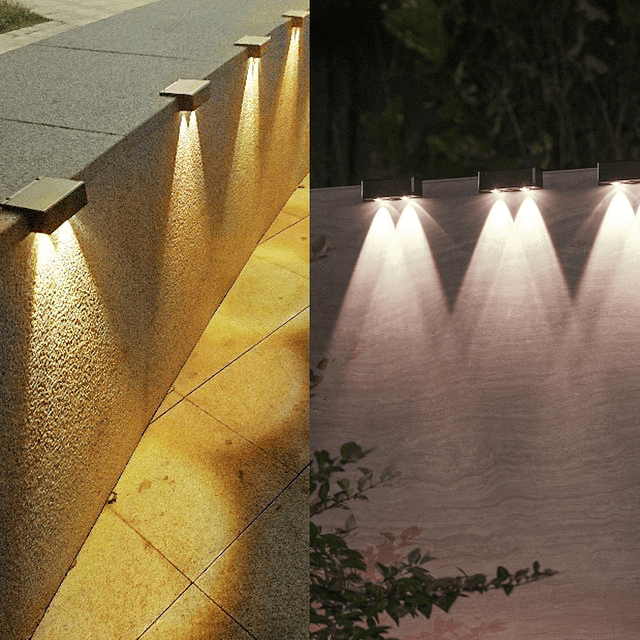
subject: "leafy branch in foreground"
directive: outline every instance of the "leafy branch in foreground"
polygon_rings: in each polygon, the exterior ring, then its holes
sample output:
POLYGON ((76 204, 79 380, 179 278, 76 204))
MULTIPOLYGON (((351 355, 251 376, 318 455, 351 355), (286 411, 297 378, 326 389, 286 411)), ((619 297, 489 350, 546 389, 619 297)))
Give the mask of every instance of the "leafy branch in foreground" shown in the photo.
MULTIPOLYGON (((362 554, 348 545, 347 538, 358 528, 353 514, 347 518, 344 528, 323 534, 322 527, 310 522, 311 638, 317 640, 396 640, 385 635, 392 627, 384 623, 384 615, 390 618, 397 624, 406 615, 430 617, 435 606, 447 613, 458 597, 467 597, 468 593, 485 593, 490 590, 501 589, 508 595, 517 587, 558 573, 549 569, 541 571, 539 562, 533 562, 533 568, 520 569, 513 574, 499 565, 495 578, 490 579, 484 574, 468 575, 460 569, 462 576, 434 578, 423 565, 435 558, 414 548, 404 560, 388 565, 377 562, 376 567, 380 579, 374 581, 363 578, 368 567, 362 554)), ((312 462, 310 492, 312 517, 332 508, 349 509, 348 501, 368 499, 365 492, 387 483, 401 474, 392 466, 386 467, 377 477, 371 469, 359 467, 360 476, 353 487, 349 478, 343 477, 335 481, 339 490, 332 492, 332 477, 337 473, 343 473, 346 466, 355 464, 369 453, 352 441, 341 446, 340 456, 332 458, 326 450, 316 451, 312 462)))

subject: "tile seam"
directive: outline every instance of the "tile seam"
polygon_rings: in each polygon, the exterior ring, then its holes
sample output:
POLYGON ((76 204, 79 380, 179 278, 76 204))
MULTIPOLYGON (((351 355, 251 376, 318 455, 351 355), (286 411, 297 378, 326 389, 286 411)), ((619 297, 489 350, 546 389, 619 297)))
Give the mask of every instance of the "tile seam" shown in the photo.
MULTIPOLYGON (((234 363, 270 337, 275 333, 281 329, 288 323, 309 309, 309 303, 306 306, 291 316, 281 324, 263 337, 240 354, 227 363, 212 375, 204 381, 185 394, 178 392, 180 395, 184 395, 182 399, 188 399, 192 394, 214 378, 234 363)), ((192 400, 189 401, 202 410, 204 410, 192 400)), ((220 419, 205 411, 207 413, 218 420, 220 419)))
POLYGON ((198 576, 195 580, 199 580, 224 553, 252 526, 304 473, 312 465, 310 460, 301 470, 297 472, 291 480, 268 502, 266 506, 262 508, 260 512, 248 523, 243 528, 214 558, 198 576))
POLYGON ((48 127, 88 133, 92 133, 112 136, 120 138, 124 138, 126 134, 112 132, 82 129, 77 128, 64 125, 60 125, 47 123, 2 117, 0 115, 0 120, 8 122, 15 122, 25 124, 31 124, 31 125, 48 127))
POLYGON ((111 506, 111 512, 115 515, 127 526, 133 531, 147 544, 155 551, 178 572, 178 573, 192 584, 194 581, 188 576, 171 560, 149 540, 120 514, 111 506))
POLYGON ((194 587, 198 589, 206 598, 212 602, 222 611, 245 631, 249 636, 255 640, 258 640, 256 636, 219 603, 212 597, 208 594, 198 585, 194 583, 194 587))
POLYGON ((65 45, 46 44, 42 42, 34 42, 31 46, 36 46, 69 50, 99 53, 106 53, 120 55, 166 59, 205 62, 220 65, 224 63, 223 61, 217 61, 209 59, 162 55, 136 52, 129 52, 101 49, 93 49, 86 47, 76 47, 65 45))

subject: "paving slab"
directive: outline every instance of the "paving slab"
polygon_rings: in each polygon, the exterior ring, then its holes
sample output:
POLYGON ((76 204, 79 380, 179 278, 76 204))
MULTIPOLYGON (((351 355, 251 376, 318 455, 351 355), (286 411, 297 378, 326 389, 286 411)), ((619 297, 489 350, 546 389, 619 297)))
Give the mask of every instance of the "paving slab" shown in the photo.
POLYGON ((243 0, 242 4, 234 0, 218 0, 214 3, 204 3, 200 0, 161 0, 150 5, 143 6, 81 28, 59 34, 39 43, 43 46, 70 47, 96 51, 117 51, 122 53, 206 60, 216 66, 238 54, 239 50, 233 43, 244 35, 266 35, 286 20, 280 14, 291 8, 305 9, 308 3, 304 0, 292 0, 285 4, 280 0, 243 0))
POLYGON ((122 138, 118 135, 96 133, 4 120, 0 118, 0 144, 3 160, 0 164, 0 200, 4 200, 23 187, 31 180, 43 175, 70 177, 77 173, 94 159, 104 153, 122 138))
POLYGON ((209 62, 112 53, 84 51, 30 45, 3 55, 3 90, 0 94, 0 111, 2 120, 10 120, 63 127, 93 132, 125 135, 148 120, 168 104, 170 99, 159 96, 158 92, 180 77, 195 78, 203 77, 212 70, 209 62))

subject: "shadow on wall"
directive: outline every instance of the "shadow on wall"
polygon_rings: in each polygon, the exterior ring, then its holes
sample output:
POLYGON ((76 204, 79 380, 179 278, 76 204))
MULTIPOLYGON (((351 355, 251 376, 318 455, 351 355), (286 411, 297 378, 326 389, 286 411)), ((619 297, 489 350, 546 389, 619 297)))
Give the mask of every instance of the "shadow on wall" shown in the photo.
MULTIPOLYGON (((10 604, 26 600, 29 594, 24 575, 24 551, 20 544, 23 532, 30 524, 29 503, 29 487, 25 485, 29 463, 24 454, 29 448, 28 436, 23 429, 29 409, 28 367, 30 344, 28 338, 31 334, 34 279, 36 271, 36 257, 33 240, 29 238, 11 249, 0 251, 0 301, 2 312, 0 319, 0 356, 2 364, 0 370, 0 435, 0 538, 0 602, 10 604)), ((0 613, 0 629, 7 628, 8 610, 0 613)))
POLYGON ((219 303, 229 289, 264 232, 308 169, 307 137, 291 136, 284 128, 299 130, 299 119, 307 116, 305 96, 307 69, 291 64, 288 24, 271 32, 272 43, 260 64, 260 97, 255 74, 247 76, 247 58, 241 53, 211 74, 211 99, 187 119, 171 104, 73 178, 86 181, 89 205, 50 237, 30 237, 1 257, 3 297, 0 387, 3 449, 2 520, 4 549, 0 582, 3 586, 0 627, 7 638, 26 638, 31 633, 87 535, 146 426, 219 303), (260 120, 250 110, 259 104, 260 120), (276 150, 287 162, 275 162, 276 150))

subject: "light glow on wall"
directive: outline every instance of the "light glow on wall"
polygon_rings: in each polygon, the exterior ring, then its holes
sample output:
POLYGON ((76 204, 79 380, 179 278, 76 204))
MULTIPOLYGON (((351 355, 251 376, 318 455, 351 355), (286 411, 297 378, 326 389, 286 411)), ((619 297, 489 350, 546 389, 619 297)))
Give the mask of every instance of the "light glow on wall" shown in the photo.
POLYGON ((610 293, 610 286, 613 276, 618 270, 618 266, 625 252, 625 247, 629 244, 637 229, 637 223, 629 199, 621 187, 615 193, 602 220, 588 259, 583 271, 578 290, 578 298, 581 298, 581 291, 584 287, 583 282, 588 282, 589 295, 600 301, 604 300, 610 293))
POLYGON ((244 90, 238 120, 238 124, 230 170, 229 183, 233 188, 227 192, 227 203, 225 207, 226 211, 235 212, 240 211, 257 206, 259 196, 256 190, 260 177, 260 59, 249 57, 246 62, 246 70, 244 90))
MULTIPOLYGON (((504 369, 519 365, 515 360, 511 365, 488 357, 490 351, 498 348, 496 339, 536 361, 541 354, 550 352, 539 344, 559 338, 551 328, 558 325, 558 319, 568 312, 570 304, 569 288, 542 216, 532 198, 528 197, 522 202, 514 223, 505 201, 498 200, 490 212, 472 257, 456 302, 455 313, 456 322, 464 329, 459 333, 467 342, 469 360, 483 361, 488 368, 493 366, 504 369)), ((496 371, 483 371, 479 375, 494 375, 496 371)))
POLYGON ((111 406, 118 392, 115 381, 121 378, 117 369, 121 359, 117 341, 106 319, 106 313, 71 223, 67 221, 49 236, 36 233, 32 246, 36 268, 32 294, 32 309, 28 364, 29 414, 27 423, 41 426, 39 431, 26 434, 35 448, 25 447, 25 457, 31 453, 39 459, 31 461, 33 465, 44 468, 50 465, 56 469, 81 464, 80 458, 61 462, 74 450, 86 447, 90 451, 100 446, 103 433, 87 431, 77 432, 72 429, 74 424, 98 423, 105 406, 111 406))
MULTIPOLYGON (((428 364, 440 349, 446 349, 448 345, 446 323, 448 307, 435 262, 416 208, 403 202, 401 212, 395 226, 391 214, 385 206, 380 207, 372 220, 347 288, 330 341, 327 357, 341 373, 330 381, 321 393, 330 388, 337 402, 332 402, 331 410, 342 411, 341 402, 350 403, 353 396, 362 393, 374 399, 378 391, 386 395, 406 385, 407 380, 419 375, 427 389, 429 376, 428 364), (377 370, 385 370, 385 376, 370 375, 377 370), (367 384, 359 391, 359 386, 364 380, 367 384), (386 345, 383 351, 377 347, 381 344, 386 345)), ((372 402, 370 411, 379 411, 372 402)))
POLYGON ((299 78, 302 38, 300 36, 301 28, 291 27, 284 67, 278 82, 278 87, 272 121, 264 124, 273 128, 265 162, 266 165, 276 167, 278 172, 287 173, 288 157, 294 153, 293 149, 299 140, 299 134, 296 127, 296 113, 298 109, 299 97, 299 78))
POLYGON ((163 244, 159 249, 160 279, 158 294, 158 321, 163 323, 157 330, 159 335, 169 336, 178 343, 187 339, 187 327, 179 321, 172 328, 164 325, 168 322, 175 322, 180 316, 178 305, 181 298, 176 291, 188 287, 194 273, 207 273, 211 268, 211 228, 208 217, 209 213, 198 122, 199 114, 195 112, 188 113, 182 112, 180 116, 180 124, 169 203, 166 217, 163 244), (184 250, 184 246, 189 247, 188 257, 184 250))

